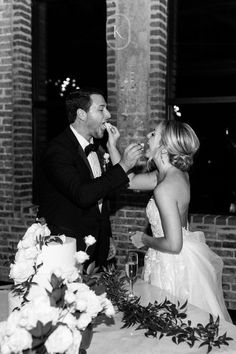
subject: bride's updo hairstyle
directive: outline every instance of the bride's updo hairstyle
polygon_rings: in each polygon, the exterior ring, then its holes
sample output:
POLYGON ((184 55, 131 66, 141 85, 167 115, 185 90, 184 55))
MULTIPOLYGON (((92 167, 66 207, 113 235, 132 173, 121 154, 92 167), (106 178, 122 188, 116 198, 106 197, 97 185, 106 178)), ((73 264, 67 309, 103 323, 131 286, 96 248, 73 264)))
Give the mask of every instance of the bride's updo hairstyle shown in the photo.
POLYGON ((168 154, 170 163, 177 168, 183 171, 188 171, 193 163, 193 157, 199 148, 200 145, 199 140, 194 131, 187 123, 180 122, 175 120, 171 120, 167 121, 161 121, 162 130, 161 133, 161 144, 166 150, 168 154))

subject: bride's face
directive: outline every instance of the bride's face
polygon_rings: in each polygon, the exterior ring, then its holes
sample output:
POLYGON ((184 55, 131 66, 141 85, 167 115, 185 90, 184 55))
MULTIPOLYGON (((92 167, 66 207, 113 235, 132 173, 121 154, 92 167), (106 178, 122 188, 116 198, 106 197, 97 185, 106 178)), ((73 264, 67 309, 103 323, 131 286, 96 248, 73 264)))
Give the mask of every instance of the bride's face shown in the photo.
POLYGON ((155 157, 157 152, 161 145, 161 125, 159 125, 154 129, 156 130, 151 131, 147 136, 148 140, 147 142, 148 148, 146 151, 146 157, 149 158, 153 158, 155 157))

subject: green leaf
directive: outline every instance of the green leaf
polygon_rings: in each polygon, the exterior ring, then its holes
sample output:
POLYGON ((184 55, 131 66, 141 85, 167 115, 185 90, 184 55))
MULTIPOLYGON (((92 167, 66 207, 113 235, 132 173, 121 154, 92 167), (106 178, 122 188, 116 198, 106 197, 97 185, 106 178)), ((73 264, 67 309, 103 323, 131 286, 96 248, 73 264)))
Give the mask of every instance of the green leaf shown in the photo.
MULTIPOLYGON (((180 307, 180 310, 182 310, 187 307, 188 301, 187 299, 184 304, 180 307)), ((178 308, 179 306, 179 301, 178 303, 178 308)))
POLYGON ((88 265, 86 272, 88 275, 91 275, 93 272, 95 268, 95 261, 94 261, 88 265))
POLYGON ((36 327, 35 327, 29 331, 32 335, 32 336, 36 338, 40 338, 44 336, 49 333, 52 328, 52 321, 48 322, 47 324, 43 325, 42 322, 38 321, 37 322, 36 327))
POLYGON ((209 344, 208 347, 207 354, 211 352, 212 348, 211 344, 210 346, 209 344))
POLYGON ((55 289, 59 287, 62 282, 62 279, 57 277, 54 273, 52 273, 50 282, 52 286, 53 289, 55 289))
POLYGON ((199 345, 199 348, 205 345, 209 345, 209 341, 207 341, 209 340, 205 341, 199 345))

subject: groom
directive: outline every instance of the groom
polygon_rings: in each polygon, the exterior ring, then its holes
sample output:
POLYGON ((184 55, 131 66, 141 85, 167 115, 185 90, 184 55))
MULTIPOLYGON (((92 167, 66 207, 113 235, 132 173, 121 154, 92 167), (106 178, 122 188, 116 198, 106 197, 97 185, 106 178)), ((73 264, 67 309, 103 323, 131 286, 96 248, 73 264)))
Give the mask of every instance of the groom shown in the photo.
MULTIPOLYGON (((111 192, 127 185, 129 181, 127 173, 141 156, 142 152, 139 145, 129 146, 125 149, 120 162, 102 173, 101 157, 96 151, 98 144, 94 146, 95 140, 103 138, 106 128, 107 120, 111 117, 102 93, 96 89, 81 89, 70 94, 66 100, 67 113, 69 124, 66 130, 50 142, 42 161, 42 171, 41 186, 39 192, 39 206, 38 217, 44 217, 52 234, 63 234, 77 239, 77 250, 85 250, 84 236, 91 235, 96 238, 96 243, 87 250, 90 256, 90 262, 95 261, 97 266, 106 265, 108 256, 111 233, 111 227, 109 218, 108 197, 111 192)), ((112 139, 111 133, 108 139, 112 139)), ((109 151, 109 140, 108 142, 108 153, 109 151)))

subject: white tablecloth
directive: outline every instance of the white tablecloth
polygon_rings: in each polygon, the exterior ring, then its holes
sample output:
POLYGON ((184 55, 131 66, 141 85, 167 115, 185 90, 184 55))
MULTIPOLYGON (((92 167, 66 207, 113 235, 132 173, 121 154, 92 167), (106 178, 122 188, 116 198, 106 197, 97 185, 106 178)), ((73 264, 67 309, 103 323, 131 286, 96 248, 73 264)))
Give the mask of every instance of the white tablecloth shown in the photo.
MULTIPOLYGON (((207 346, 199 348, 197 342, 192 349, 187 344, 183 343, 177 345, 172 342, 171 338, 167 337, 164 337, 160 340, 156 338, 148 337, 150 338, 145 337, 144 330, 137 330, 133 327, 127 329, 121 329, 123 323, 121 322, 122 314, 117 314, 115 317, 114 322, 109 325, 105 324, 101 324, 94 329, 94 333, 91 345, 88 351, 88 354, 102 354, 104 353, 115 354, 174 354, 178 353, 185 354, 205 354, 207 351, 207 346)), ((158 288, 138 280, 135 284, 134 289, 136 295, 141 296, 141 304, 146 305, 150 302, 153 303, 155 300, 162 301, 167 297, 171 301, 177 303, 177 299, 158 288)), ((226 332, 228 336, 234 338, 234 340, 229 342, 229 346, 223 346, 220 348, 213 348, 211 353, 218 354, 236 354, 236 326, 230 323, 221 320, 219 333, 222 334, 226 332)), ((192 321, 192 325, 197 325, 197 323, 205 324, 209 322, 209 314, 196 307, 189 304, 187 310, 188 319, 192 321)))
MULTIPOLYGON (((178 353, 185 354, 205 354, 207 351, 207 347, 198 348, 197 342, 192 349, 187 344, 183 343, 177 345, 173 343, 169 337, 164 337, 160 340, 152 337, 146 338, 144 335, 145 330, 140 330, 136 331, 134 327, 122 329, 122 313, 117 313, 114 319, 107 320, 106 323, 100 323, 94 328, 94 332, 91 344, 87 352, 89 354, 105 354, 103 353, 115 354, 174 354, 178 353)), ((163 301, 166 297, 173 302, 177 302, 177 299, 171 296, 167 293, 158 288, 138 280, 135 284, 134 288, 136 295, 141 296, 141 303, 146 306, 149 302, 153 303, 155 300, 159 301, 163 301)), ((222 334, 227 331, 227 336, 231 337, 235 340, 229 342, 229 346, 223 346, 220 348, 214 348, 210 353, 217 354, 236 354, 236 326, 230 323, 221 320, 220 323, 219 333, 222 334)), ((206 324, 209 320, 209 314, 196 307, 189 304, 187 311, 187 319, 191 320, 193 325, 199 323, 206 324)), ((8 314, 7 294, 8 290, 0 290, 0 321, 5 320, 8 314)))

